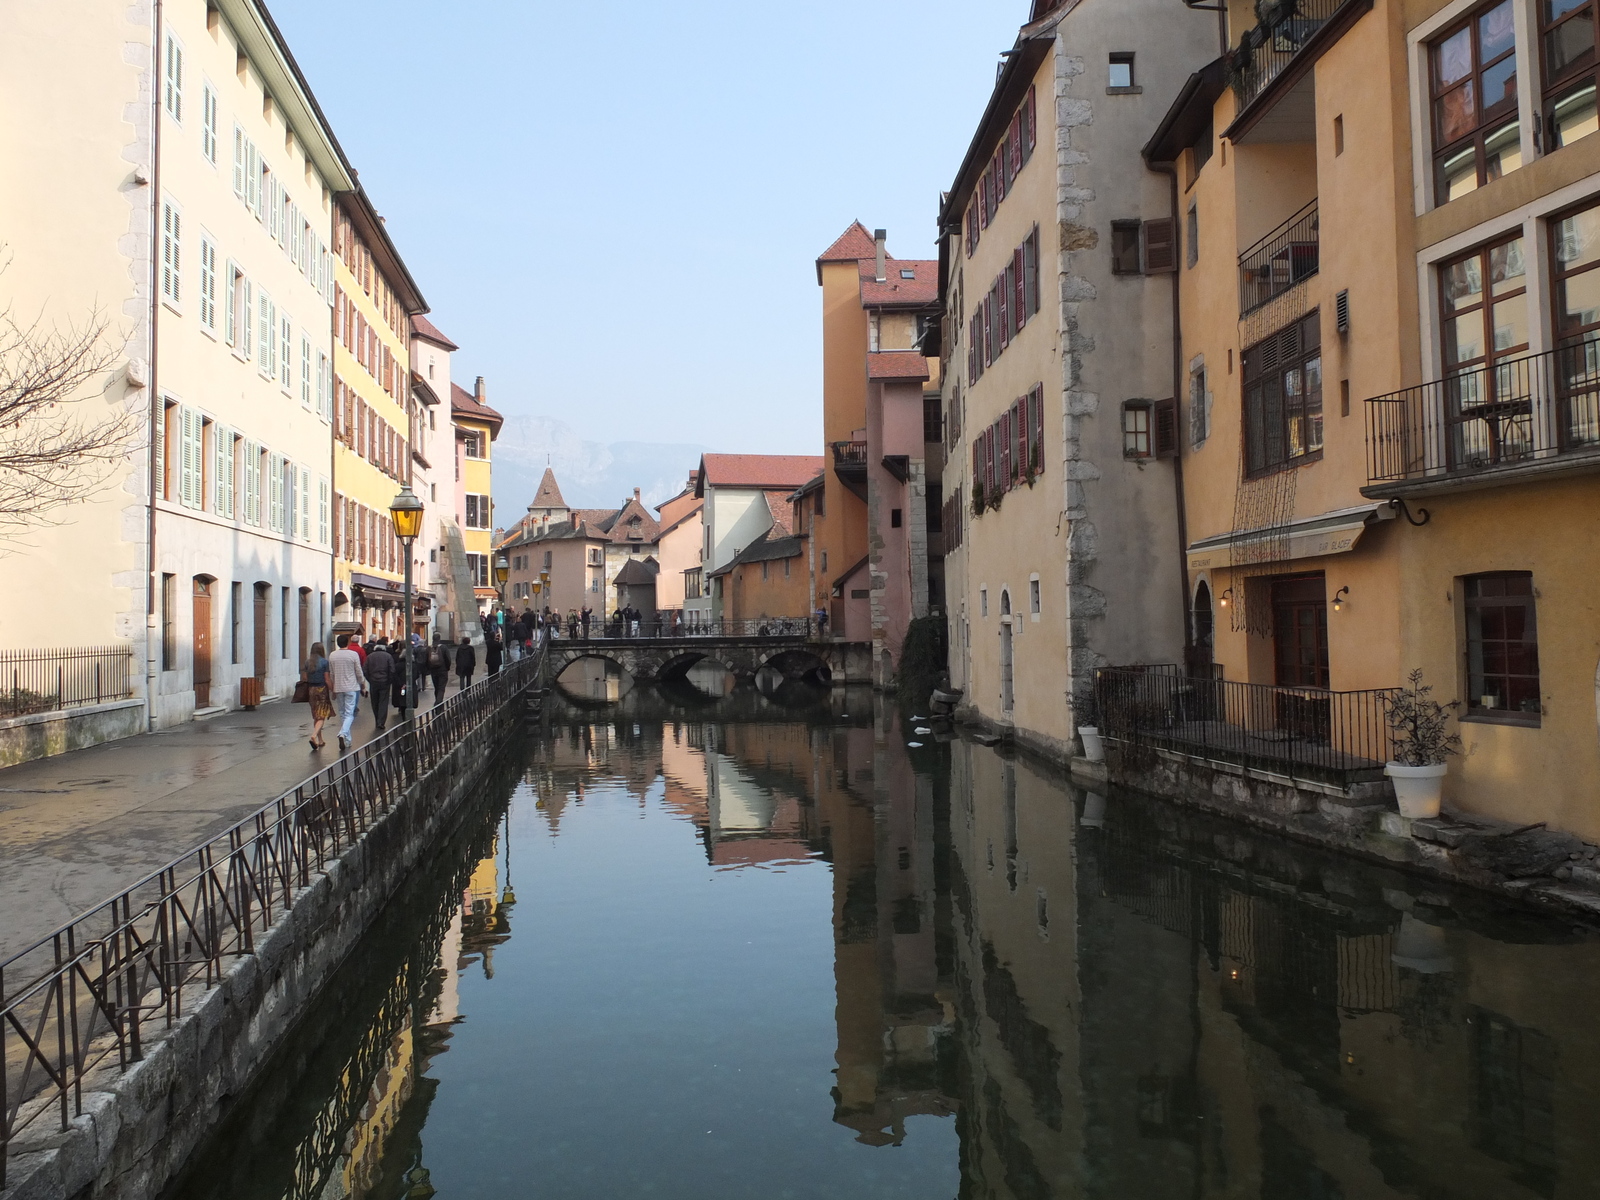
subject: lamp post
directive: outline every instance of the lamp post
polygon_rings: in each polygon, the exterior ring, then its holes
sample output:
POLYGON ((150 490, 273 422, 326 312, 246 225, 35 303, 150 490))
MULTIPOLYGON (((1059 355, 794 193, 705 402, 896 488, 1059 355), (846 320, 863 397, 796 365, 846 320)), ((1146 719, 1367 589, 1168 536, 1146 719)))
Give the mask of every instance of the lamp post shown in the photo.
POLYGON ((509 560, 503 553, 496 557, 494 565, 494 571, 500 608, 497 621, 503 632, 505 625, 505 611, 506 605, 505 588, 510 572, 509 560))
POLYGON ((403 595, 404 617, 404 662, 401 667, 406 673, 406 685, 403 690, 404 700, 401 716, 403 724, 409 724, 415 706, 413 690, 415 679, 412 668, 413 578, 412 544, 421 531, 424 514, 424 504, 406 485, 390 504, 390 513, 396 537, 402 541, 405 552, 403 595))

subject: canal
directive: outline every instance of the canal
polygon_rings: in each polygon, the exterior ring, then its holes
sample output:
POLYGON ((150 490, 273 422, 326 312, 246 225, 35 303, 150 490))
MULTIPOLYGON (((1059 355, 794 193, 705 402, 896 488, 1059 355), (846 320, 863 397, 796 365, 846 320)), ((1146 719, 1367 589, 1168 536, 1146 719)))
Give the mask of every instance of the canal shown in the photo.
POLYGON ((1050 768, 924 729, 867 695, 783 687, 554 701, 543 733, 514 748, 428 869, 413 878, 274 1064, 169 1196, 174 1200, 322 1197, 1043 1198, 1585 1197, 1599 1195, 1600 943, 1593 933, 1132 795, 1082 793, 1050 768))

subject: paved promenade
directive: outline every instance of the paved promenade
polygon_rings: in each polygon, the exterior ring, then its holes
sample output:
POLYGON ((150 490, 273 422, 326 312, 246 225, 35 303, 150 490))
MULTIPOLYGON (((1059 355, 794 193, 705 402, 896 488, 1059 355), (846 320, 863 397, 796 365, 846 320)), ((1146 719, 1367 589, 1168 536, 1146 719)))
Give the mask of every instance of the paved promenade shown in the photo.
MULTIPOLYGON (((0 770, 0 961, 243 817, 337 759, 336 719, 324 727, 328 748, 313 753, 309 746, 309 707, 278 700, 252 712, 243 711, 0 770)), ((364 700, 353 729, 357 746, 373 736, 371 711, 364 700)), ((421 696, 425 705, 434 701, 431 689, 421 696)))

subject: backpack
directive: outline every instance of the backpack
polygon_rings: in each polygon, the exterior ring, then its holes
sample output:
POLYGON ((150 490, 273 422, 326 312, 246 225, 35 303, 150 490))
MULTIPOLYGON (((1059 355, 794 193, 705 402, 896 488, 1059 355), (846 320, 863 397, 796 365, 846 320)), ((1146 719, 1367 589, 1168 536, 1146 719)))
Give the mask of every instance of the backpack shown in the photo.
POLYGON ((433 668, 441 668, 446 666, 444 655, 441 647, 435 645, 430 650, 428 656, 428 665, 433 668))

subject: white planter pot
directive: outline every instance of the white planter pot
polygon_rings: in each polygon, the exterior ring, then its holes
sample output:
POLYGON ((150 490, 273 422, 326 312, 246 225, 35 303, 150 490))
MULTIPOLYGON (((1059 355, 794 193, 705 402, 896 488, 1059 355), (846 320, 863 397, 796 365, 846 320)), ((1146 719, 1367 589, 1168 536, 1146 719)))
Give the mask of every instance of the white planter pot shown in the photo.
POLYGON ((1084 807, 1080 823, 1084 828, 1102 828, 1105 824, 1107 801, 1105 794, 1090 791, 1086 793, 1084 807))
POLYGON ((1414 767, 1389 761, 1384 772, 1393 782, 1400 814, 1409 819, 1425 819, 1437 817, 1440 812, 1443 780, 1447 772, 1447 765, 1442 763, 1414 767))
POLYGON ((1100 763, 1104 761, 1104 748, 1103 741, 1097 727, 1091 726, 1079 727, 1078 732, 1083 744, 1085 758, 1090 762, 1100 763))

